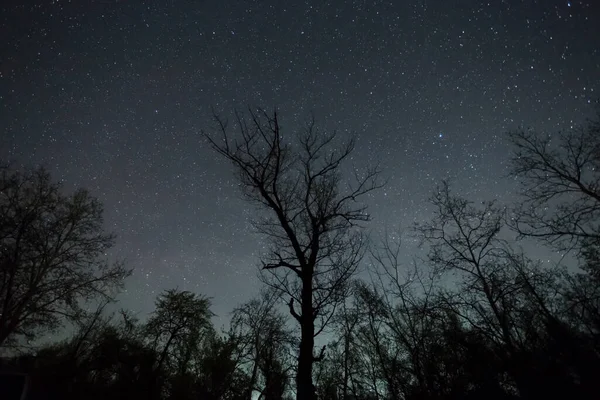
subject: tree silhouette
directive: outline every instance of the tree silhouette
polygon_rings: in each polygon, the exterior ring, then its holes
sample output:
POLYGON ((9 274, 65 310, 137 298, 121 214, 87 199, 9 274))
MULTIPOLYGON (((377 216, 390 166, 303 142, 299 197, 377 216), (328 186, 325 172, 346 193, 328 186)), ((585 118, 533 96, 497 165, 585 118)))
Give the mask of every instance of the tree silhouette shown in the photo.
POLYGON ((522 193, 525 199, 514 215, 513 226, 523 235, 539 238, 561 250, 574 249, 580 251, 588 248, 593 255, 600 246, 600 168, 600 110, 597 117, 586 125, 552 135, 523 130, 511 133, 509 137, 514 147, 512 158, 512 174, 520 178, 523 186, 522 193))
MULTIPOLYGON (((480 207, 451 193, 445 182, 432 198, 436 208, 432 221, 416 227, 430 246, 429 260, 438 270, 456 273, 457 283, 455 289, 447 288, 440 292, 441 303, 461 320, 454 332, 460 332, 461 325, 486 341, 486 347, 492 350, 490 359, 497 359, 500 365, 491 369, 507 374, 511 381, 503 383, 505 395, 511 394, 506 389, 512 387, 522 398, 531 399, 556 395, 586 398, 595 391, 596 383, 589 378, 589 371, 597 371, 599 359, 591 346, 589 332, 583 333, 574 322, 569 294, 573 289, 574 276, 566 271, 542 268, 540 264, 513 250, 505 240, 500 239, 503 223, 504 208, 491 203, 485 203, 480 207), (554 377, 551 382, 546 381, 548 376, 554 377)), ((597 303, 580 297, 581 303, 597 311, 597 303)), ((429 349, 427 353, 431 358, 436 353, 429 349)), ((449 343, 448 348, 457 348, 449 343)))
POLYGON ((276 111, 271 116, 262 110, 257 113, 250 111, 250 117, 246 118, 236 113, 240 139, 232 140, 227 128, 227 122, 215 115, 215 119, 223 139, 220 143, 210 135, 204 134, 215 151, 229 160, 236 169, 244 193, 249 200, 258 204, 268 214, 255 223, 256 228, 271 241, 270 253, 264 255, 262 268, 266 275, 265 281, 287 297, 290 314, 298 321, 301 330, 296 381, 297 396, 298 400, 305 400, 314 398, 312 379, 313 363, 323 358, 324 348, 318 356, 314 352, 314 337, 322 331, 331 317, 336 306, 345 296, 346 284, 355 271, 364 252, 364 236, 356 227, 357 222, 369 220, 365 207, 355 204, 360 197, 380 187, 377 181, 379 170, 373 169, 363 173, 355 172, 356 184, 342 187, 342 164, 348 159, 354 148, 354 140, 340 147, 336 141, 336 134, 326 134, 317 130, 312 120, 298 136, 297 144, 284 142, 276 111))
POLYGON ((217 335, 212 335, 203 350, 204 354, 200 359, 197 370, 196 391, 198 398, 210 400, 246 400, 245 396, 247 392, 248 377, 240 370, 239 343, 235 337, 221 337, 217 335))
POLYGON ((563 273, 558 284, 553 285, 561 295, 559 318, 550 318, 545 322, 547 330, 542 342, 546 345, 542 353, 535 354, 540 359, 551 356, 552 360, 545 359, 546 363, 553 362, 556 368, 571 368, 571 374, 578 375, 581 396, 588 395, 596 390, 596 383, 588 374, 592 371, 597 371, 600 340, 600 111, 595 119, 566 131, 550 134, 532 131, 519 131, 511 133, 509 137, 514 147, 511 172, 521 180, 523 200, 516 208, 509 223, 522 237, 533 237, 563 253, 573 252, 579 261, 583 271, 572 274, 563 273), (572 355, 564 358, 561 353, 572 355))
POLYGON ((276 309, 277 303, 277 293, 269 289, 261 291, 260 296, 249 301, 235 308, 232 314, 232 334, 238 338, 243 355, 242 361, 247 367, 250 380, 247 389, 246 399, 251 400, 255 391, 266 397, 272 398, 283 394, 288 385, 290 367, 287 362, 292 342, 292 332, 287 328, 285 317, 276 309))
POLYGON ((158 296, 156 303, 156 308, 145 325, 144 332, 150 343, 151 347, 160 355, 156 367, 161 370, 163 366, 174 367, 179 373, 187 373, 192 355, 198 350, 195 346, 199 345, 206 331, 212 330, 211 318, 214 314, 210 310, 210 299, 186 291, 168 290, 158 296))
POLYGON ((102 314, 100 309, 81 323, 79 329, 71 339, 38 350, 34 358, 29 356, 20 359, 19 364, 28 371, 33 383, 28 399, 76 399, 81 398, 100 399, 109 398, 122 399, 133 398, 156 399, 162 398, 167 377, 164 372, 154 369, 159 355, 146 346, 140 332, 140 327, 127 318, 117 320, 102 314))
POLYGON ((110 299, 115 288, 120 288, 129 272, 119 264, 110 264, 104 260, 105 253, 113 246, 114 236, 103 232, 102 205, 86 191, 81 189, 70 195, 63 194, 60 185, 51 181, 50 174, 42 168, 21 173, 4 166, 0 171, 0 346, 5 346, 20 337, 33 341, 42 332, 58 328, 65 319, 76 320, 82 316, 85 302, 96 299, 110 299))

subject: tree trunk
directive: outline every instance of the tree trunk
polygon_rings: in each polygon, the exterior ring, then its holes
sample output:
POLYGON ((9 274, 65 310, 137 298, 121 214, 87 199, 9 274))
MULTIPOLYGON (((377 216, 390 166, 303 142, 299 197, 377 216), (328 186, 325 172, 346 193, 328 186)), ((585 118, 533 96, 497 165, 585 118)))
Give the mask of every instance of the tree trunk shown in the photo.
POLYGON ((346 400, 348 399, 349 373, 349 362, 350 340, 350 333, 346 331, 344 339, 344 370, 343 395, 342 399, 346 400))
POLYGON ((259 347, 258 338, 255 343, 255 353, 254 364, 252 370, 250 381, 246 397, 247 400, 252 400, 253 396, 253 392, 255 387, 256 382, 258 373, 258 366, 260 354, 259 353, 259 347))
POLYGON ((301 331, 301 338, 298 361, 298 370, 296 379, 297 389, 297 400, 314 400, 314 393, 312 379, 312 370, 314 359, 313 351, 314 343, 314 325, 312 301, 312 275, 311 271, 305 271, 305 276, 303 277, 301 313, 300 319, 301 331))

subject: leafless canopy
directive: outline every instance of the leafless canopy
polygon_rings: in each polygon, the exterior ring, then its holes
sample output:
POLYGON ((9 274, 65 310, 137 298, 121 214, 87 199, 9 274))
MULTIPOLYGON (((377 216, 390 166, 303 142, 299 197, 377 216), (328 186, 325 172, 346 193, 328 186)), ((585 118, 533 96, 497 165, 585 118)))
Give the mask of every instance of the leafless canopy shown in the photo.
MULTIPOLYGON (((339 289, 354 271, 363 252, 364 239, 355 228, 357 222, 370 220, 365 207, 357 203, 358 198, 382 186, 377 181, 379 171, 376 167, 361 174, 355 172, 356 184, 343 191, 341 177, 341 167, 355 148, 355 141, 351 140, 339 147, 336 133, 323 133, 316 128, 313 119, 308 123, 302 133, 297 136, 298 143, 284 143, 276 111, 271 115, 262 110, 255 112, 249 110, 249 119, 236 112, 236 124, 239 129, 239 139, 232 139, 227 129, 228 122, 214 115, 222 137, 221 143, 209 135, 205 135, 215 150, 231 161, 236 168, 245 194, 248 198, 258 203, 270 212, 269 216, 256 221, 255 225, 260 232, 270 239, 272 246, 262 263, 264 271, 283 270, 284 274, 277 274, 275 285, 289 293, 294 302, 302 303, 298 289, 294 284, 296 278, 302 278, 309 270, 315 285, 314 313, 318 314, 333 301, 339 289)), ((291 308, 292 315, 298 319, 298 313, 291 308)))
POLYGON ((235 309, 232 314, 232 334, 238 339, 241 356, 241 365, 245 367, 249 377, 246 398, 253 399, 253 393, 260 393, 261 397, 269 391, 269 386, 273 386, 273 376, 278 375, 281 379, 281 383, 286 386, 293 365, 290 361, 294 342, 291 331, 286 325, 285 315, 280 313, 276 308, 277 304, 277 295, 271 288, 261 291, 260 296, 250 300, 235 309))
POLYGON ((522 179, 524 202, 515 214, 514 227, 523 235, 541 238, 562 250, 573 248, 579 249, 583 245, 600 242, 600 118, 596 121, 590 121, 587 125, 554 135, 542 134, 524 130, 511 133, 509 137, 515 149, 512 158, 513 174, 522 179))

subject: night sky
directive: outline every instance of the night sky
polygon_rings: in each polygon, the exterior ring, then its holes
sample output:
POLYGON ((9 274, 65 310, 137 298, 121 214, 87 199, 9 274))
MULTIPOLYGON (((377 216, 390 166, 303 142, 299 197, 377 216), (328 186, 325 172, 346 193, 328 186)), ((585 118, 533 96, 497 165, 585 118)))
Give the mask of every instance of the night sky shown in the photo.
MULTIPOLYGON (((144 314, 151 310, 156 293, 174 286, 215 297, 213 310, 223 318, 236 305, 257 293, 256 265, 263 247, 259 236, 252 233, 249 218, 255 210, 241 198, 231 167, 211 151, 198 133, 211 128, 210 106, 227 115, 248 105, 279 109, 283 130, 290 135, 313 112, 320 127, 358 135, 358 144, 352 162, 359 167, 379 160, 389 186, 367 199, 374 220, 368 227, 376 235, 428 218, 426 199, 441 179, 452 177, 454 190, 476 201, 494 198, 507 202, 514 198, 515 183, 507 177, 506 131, 522 126, 551 131, 572 126, 593 112, 593 103, 600 95, 600 1, 530 0, 261 1, 205 1, 77 0, 72 2, 47 0, 35 5, 33 1, 3 2, 0 10, 0 159, 27 165, 45 164, 67 189, 84 186, 104 202, 107 227, 119 236, 112 256, 126 259, 135 272, 121 298, 123 306, 144 314)), ((406 260, 412 258, 413 242, 406 240, 406 260)))

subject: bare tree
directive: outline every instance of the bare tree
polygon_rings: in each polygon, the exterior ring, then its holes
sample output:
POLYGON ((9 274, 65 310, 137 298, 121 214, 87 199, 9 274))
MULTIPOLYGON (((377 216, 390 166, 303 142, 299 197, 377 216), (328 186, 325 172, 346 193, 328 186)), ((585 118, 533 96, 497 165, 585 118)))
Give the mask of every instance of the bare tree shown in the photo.
POLYGON ((426 223, 417 224, 416 229, 430 249, 428 258, 432 265, 441 272, 459 272, 466 289, 459 292, 461 296, 483 295, 484 302, 489 308, 479 306, 477 299, 464 300, 473 303, 472 309, 476 315, 476 319, 472 319, 471 324, 484 330, 484 326, 494 328, 488 333, 492 339, 506 342, 508 346, 512 346, 514 339, 505 309, 501 303, 505 292, 513 289, 504 286, 506 280, 498 278, 506 271, 501 262, 506 247, 499 237, 503 224, 503 210, 492 202, 486 203, 480 208, 475 207, 472 203, 451 193, 448 183, 444 181, 430 200, 435 207, 433 219, 426 223))
POLYGON ((260 206, 269 215, 255 222, 256 229, 271 241, 270 251, 263 257, 262 266, 266 282, 287 298, 290 314, 299 322, 301 333, 296 381, 298 399, 311 399, 315 396, 312 381, 313 362, 323 359, 324 347, 317 356, 314 352, 314 338, 324 329, 338 304, 345 296, 346 284, 354 273, 363 254, 365 239, 356 224, 369 219, 365 207, 356 203, 362 196, 380 187, 378 180, 379 170, 375 168, 362 172, 355 171, 356 184, 342 185, 342 165, 350 156, 355 147, 355 140, 339 146, 335 132, 331 134, 320 132, 311 121, 297 137, 297 143, 284 143, 276 110, 271 116, 265 111, 250 112, 249 119, 235 113, 240 138, 233 140, 228 132, 227 121, 215 115, 222 142, 205 133, 213 149, 230 161, 237 170, 239 180, 246 198, 260 206))
POLYGON ((286 325, 286 317, 276 309, 278 300, 277 293, 272 290, 262 290, 259 297, 252 299, 236 308, 232 314, 232 330, 231 334, 237 337, 240 344, 239 348, 242 353, 242 361, 246 366, 249 376, 249 381, 245 398, 251 400, 254 392, 263 393, 268 392, 269 380, 273 374, 271 366, 282 366, 281 374, 289 374, 290 370, 289 365, 283 365, 291 352, 292 332, 286 325), (262 384, 260 386, 260 377, 262 371, 262 384))
POLYGON ((39 169, 22 173, 6 167, 0 171, 0 345, 6 345, 8 340, 23 337, 30 340, 35 338, 42 332, 58 328, 65 318, 75 320, 83 315, 83 303, 95 299, 110 299, 115 288, 119 288, 129 273, 121 264, 110 264, 104 261, 104 256, 114 243, 114 236, 103 231, 102 204, 83 189, 69 195, 62 194, 60 185, 52 182, 50 175, 45 169, 39 169))
POLYGON ((600 112, 596 121, 589 121, 587 125, 556 134, 545 134, 524 130, 511 133, 509 137, 514 147, 512 159, 512 173, 522 179, 524 202, 514 215, 513 225, 520 234, 541 239, 561 250, 574 250, 596 249, 600 248, 600 112))
MULTIPOLYGON (((514 322, 515 307, 514 294, 523 288, 523 284, 512 276, 505 259, 507 252, 507 245, 499 237, 504 221, 504 209, 491 202, 483 203, 482 207, 476 207, 470 202, 451 193, 448 183, 444 181, 432 197, 431 202, 435 207, 434 216, 430 222, 417 224, 415 228, 429 248, 429 262, 440 271, 458 273, 458 290, 448 296, 447 305, 476 331, 486 336, 488 340, 507 351, 510 360, 516 359, 520 343, 514 322)), ((517 379, 522 378, 515 371, 516 365, 512 371, 517 379)), ((522 381, 520 387, 526 386, 522 381)))
MULTIPOLYGON (((552 357, 551 341, 560 342, 564 349, 573 349, 572 339, 575 335, 568 327, 561 311, 561 272, 557 270, 545 270, 537 263, 514 251, 500 236, 504 223, 504 208, 493 203, 485 203, 480 207, 451 193, 445 182, 433 196, 433 203, 436 207, 432 221, 417 225, 417 229, 430 247, 429 261, 442 271, 454 272, 459 280, 455 291, 446 290, 441 297, 452 312, 460 318, 462 324, 488 342, 521 395, 526 398, 538 398, 546 369, 564 372, 564 360, 551 367, 543 359, 552 357)), ((553 388, 568 387, 557 383, 553 388)))
POLYGON ((412 390, 431 395, 433 391, 426 369, 429 356, 427 347, 434 336, 434 329, 437 325, 439 302, 437 298, 440 289, 438 279, 440 275, 437 270, 429 271, 414 260, 410 266, 405 266, 401 261, 402 244, 399 233, 391 236, 386 234, 378 247, 374 247, 371 251, 375 276, 371 295, 362 297, 369 309, 368 303, 373 303, 373 299, 379 299, 385 337, 391 337, 397 347, 396 354, 397 364, 402 365, 405 375, 415 379, 412 390))

